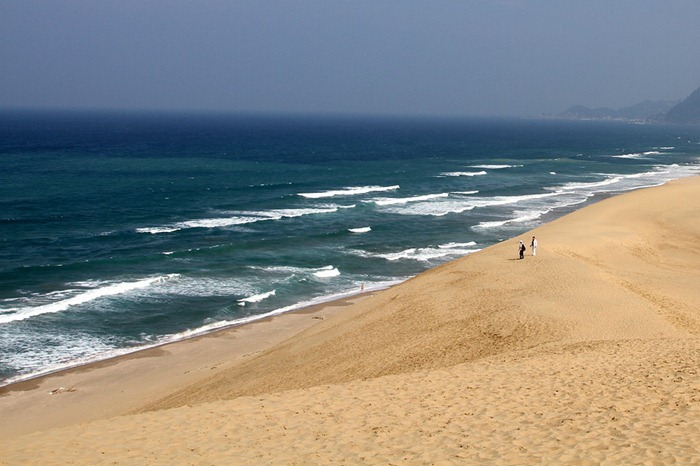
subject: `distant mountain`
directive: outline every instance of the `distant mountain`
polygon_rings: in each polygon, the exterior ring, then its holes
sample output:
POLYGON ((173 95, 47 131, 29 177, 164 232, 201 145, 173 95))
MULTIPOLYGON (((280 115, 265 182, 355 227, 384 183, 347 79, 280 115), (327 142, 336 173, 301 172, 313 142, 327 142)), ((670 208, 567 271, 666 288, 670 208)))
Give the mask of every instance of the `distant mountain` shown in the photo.
POLYGON ((652 101, 648 100, 632 106, 616 109, 604 107, 592 109, 581 105, 574 106, 556 116, 560 118, 595 120, 619 120, 645 122, 661 122, 685 124, 700 124, 700 87, 682 101, 652 101))
POLYGON ((656 115, 665 114, 677 104, 677 102, 671 101, 653 101, 647 100, 632 106, 615 109, 604 107, 592 109, 581 105, 574 106, 556 116, 561 118, 576 119, 593 119, 598 120, 602 119, 617 120, 625 120, 644 121, 656 115))
POLYGON ((621 118, 632 120, 638 120, 650 118, 651 116, 669 111, 672 107, 678 103, 678 101, 665 101, 667 100, 655 101, 646 100, 642 102, 632 106, 619 109, 618 112, 621 118))
POLYGON ((700 124, 700 88, 698 88, 685 99, 667 111, 663 119, 668 122, 674 123, 693 124, 700 124))
POLYGON ((558 116, 563 118, 578 119, 611 119, 616 112, 616 110, 609 108, 596 108, 592 109, 582 105, 576 105, 559 114, 558 116))

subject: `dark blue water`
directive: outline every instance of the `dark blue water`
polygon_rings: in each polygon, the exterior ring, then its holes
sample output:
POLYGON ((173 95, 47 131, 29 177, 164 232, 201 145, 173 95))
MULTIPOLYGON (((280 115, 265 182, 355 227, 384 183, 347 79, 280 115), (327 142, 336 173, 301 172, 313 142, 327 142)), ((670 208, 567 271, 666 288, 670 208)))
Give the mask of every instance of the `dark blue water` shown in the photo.
POLYGON ((431 267, 504 240, 605 196, 699 173, 700 165, 700 127, 533 120, 414 120, 207 116, 208 115, 0 114, 0 383, 247 321, 329 299, 389 286, 431 267))

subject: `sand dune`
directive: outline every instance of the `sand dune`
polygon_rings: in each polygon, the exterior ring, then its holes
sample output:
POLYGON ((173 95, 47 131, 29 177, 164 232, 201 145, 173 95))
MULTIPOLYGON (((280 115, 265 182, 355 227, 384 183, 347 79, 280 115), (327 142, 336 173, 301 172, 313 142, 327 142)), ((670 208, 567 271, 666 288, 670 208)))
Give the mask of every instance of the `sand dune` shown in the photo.
POLYGON ((5 453, 9 465, 35 459, 44 464, 177 464, 568 464, 698 463, 700 430, 700 380, 696 372, 700 361, 700 347, 695 339, 610 341, 573 345, 553 351, 528 352, 519 357, 495 357, 451 367, 354 382, 204 404, 106 420, 27 436, 5 453))
MULTIPOLYGON (((437 268, 354 306, 332 320, 324 321, 262 356, 185 389, 151 406, 156 409, 269 392, 454 365, 487 356, 558 342, 573 342, 606 339, 663 338, 700 335, 700 279, 699 206, 684 201, 686 194, 677 184, 663 188, 669 197, 675 193, 676 201, 654 202, 656 190, 640 191, 600 203, 533 231, 540 241, 539 256, 516 261, 516 241, 509 241, 437 268), (664 213, 667 205, 674 205, 672 213, 664 213), (676 217, 693 220, 675 221, 676 217)), ((683 187, 697 191, 696 183, 684 182, 683 187)), ((530 234, 521 236, 529 243, 530 234)))
MULTIPOLYGON (((180 344, 154 359, 169 365, 160 373, 172 383, 154 382, 160 375, 122 362, 78 376, 74 392, 41 398, 14 390, 0 398, 0 410, 13 414, 0 421, 2 432, 10 432, 9 422, 21 415, 22 399, 39 403, 46 420, 17 435, 6 434, 0 458, 7 464, 103 464, 416 464, 539 463, 596 464, 700 462, 700 202, 700 180, 696 177, 607 199, 525 234, 440 267, 335 312, 296 316, 306 322, 290 329, 291 338, 276 337, 258 353, 245 357, 227 356, 226 335, 180 344), (122 366, 130 368, 129 387, 140 383, 148 395, 131 395, 120 407, 92 417, 79 414, 79 399, 89 387, 99 387, 99 371, 110 369, 111 377, 118 377, 122 366), (518 239, 528 242, 533 234, 539 239, 538 256, 516 260, 518 239), (64 398, 74 414, 59 421, 48 399, 64 398), (185 360, 196 377, 177 375, 185 369, 169 360, 185 360), (216 352, 193 349, 216 343, 216 352)), ((111 392, 95 399, 107 403, 118 398, 111 392)), ((34 390, 44 390, 56 381, 44 380, 34 390)))

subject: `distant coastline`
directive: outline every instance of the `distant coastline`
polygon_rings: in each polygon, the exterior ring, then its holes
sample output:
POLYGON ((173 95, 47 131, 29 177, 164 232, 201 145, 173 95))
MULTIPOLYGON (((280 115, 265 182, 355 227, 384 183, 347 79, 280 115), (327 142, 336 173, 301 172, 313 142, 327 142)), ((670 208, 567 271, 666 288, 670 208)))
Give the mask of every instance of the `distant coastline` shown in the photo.
POLYGON ((700 87, 686 98, 678 101, 660 100, 656 101, 646 100, 634 105, 617 109, 606 107, 590 108, 583 105, 575 105, 552 117, 557 118, 579 120, 601 120, 624 121, 636 123, 666 123, 689 124, 700 124, 700 87))

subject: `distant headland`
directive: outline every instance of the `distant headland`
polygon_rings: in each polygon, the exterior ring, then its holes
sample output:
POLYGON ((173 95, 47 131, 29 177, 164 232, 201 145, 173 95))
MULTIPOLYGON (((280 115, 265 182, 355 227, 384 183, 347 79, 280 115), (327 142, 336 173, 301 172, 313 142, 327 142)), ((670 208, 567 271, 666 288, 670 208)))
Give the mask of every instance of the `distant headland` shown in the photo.
POLYGON ((632 106, 616 109, 604 107, 598 108, 589 108, 582 105, 574 106, 555 116, 559 118, 589 120, 611 120, 630 121, 646 123, 667 123, 690 124, 700 124, 700 87, 682 101, 671 101, 663 100, 655 101, 647 100, 632 106))

